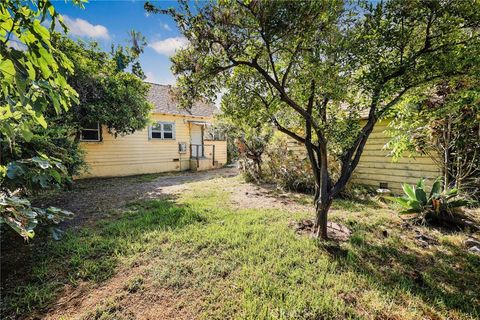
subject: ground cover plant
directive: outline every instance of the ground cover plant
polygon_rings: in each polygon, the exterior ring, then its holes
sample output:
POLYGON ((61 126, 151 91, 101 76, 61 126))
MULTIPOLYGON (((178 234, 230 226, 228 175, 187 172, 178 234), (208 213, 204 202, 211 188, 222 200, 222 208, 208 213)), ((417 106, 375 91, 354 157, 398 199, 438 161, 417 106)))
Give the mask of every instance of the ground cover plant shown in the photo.
MULTIPOLYGON (((308 236, 297 234, 291 225, 299 220, 312 217, 314 211, 303 204, 307 195, 283 194, 242 182, 238 177, 219 177, 185 184, 163 198, 131 201, 129 205, 84 228, 70 230, 61 242, 47 242, 41 251, 35 250, 35 264, 29 266, 28 277, 13 279, 2 287, 2 318, 28 318, 39 317, 71 319, 194 318, 223 319, 227 318, 262 319, 472 319, 480 317, 478 284, 480 280, 480 257, 466 250, 463 242, 470 236, 464 232, 445 233, 420 226, 404 226, 398 214, 399 208, 389 208, 385 203, 375 200, 366 203, 338 200, 333 203, 332 220, 350 226, 352 237, 346 243, 322 242, 308 236), (431 239, 427 246, 420 245, 419 236, 431 239)), ((155 188, 155 181, 147 180, 145 187, 155 188)), ((136 181, 135 187, 143 187, 142 182, 136 181)))

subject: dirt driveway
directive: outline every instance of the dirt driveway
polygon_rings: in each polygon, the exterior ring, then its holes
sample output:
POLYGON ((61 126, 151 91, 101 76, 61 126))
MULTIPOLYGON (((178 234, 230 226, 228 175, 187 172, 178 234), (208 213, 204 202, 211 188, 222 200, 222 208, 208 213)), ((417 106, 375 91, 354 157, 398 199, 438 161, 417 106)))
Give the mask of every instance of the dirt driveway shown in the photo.
MULTIPOLYGON (((213 179, 233 177, 239 174, 238 169, 230 167, 225 167, 220 169, 196 172, 191 171, 110 178, 94 178, 75 181, 73 189, 53 195, 47 195, 38 199, 35 204, 40 207, 54 206, 75 212, 75 218, 67 224, 71 227, 81 226, 87 223, 96 221, 113 210, 121 208, 133 201, 149 199, 159 199, 172 196, 188 188, 189 184, 213 179)), ((280 208, 293 211, 304 210, 311 210, 311 206, 303 206, 290 199, 295 195, 276 191, 273 185, 257 185, 246 183, 242 181, 225 190, 232 195, 232 202, 240 207, 247 208, 280 208)))
POLYGON ((75 218, 67 224, 71 226, 78 226, 93 221, 98 220, 102 215, 107 214, 112 210, 118 209, 133 201, 149 199, 161 199, 172 195, 188 187, 189 183, 209 180, 220 177, 230 177, 238 175, 238 170, 235 168, 224 168, 206 171, 194 172, 189 171, 183 172, 166 173, 110 178, 96 178, 79 180, 75 181, 72 190, 63 192, 53 195, 46 195, 36 200, 34 204, 40 207, 50 206, 54 206, 69 210, 75 213, 75 218))

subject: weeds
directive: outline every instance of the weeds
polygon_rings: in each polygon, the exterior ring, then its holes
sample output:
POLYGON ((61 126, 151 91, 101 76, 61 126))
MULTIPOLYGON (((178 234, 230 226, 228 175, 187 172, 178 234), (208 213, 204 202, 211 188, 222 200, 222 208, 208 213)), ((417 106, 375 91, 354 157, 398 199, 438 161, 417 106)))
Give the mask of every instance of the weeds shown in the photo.
POLYGON ((17 318, 47 309, 60 295, 66 283, 74 286, 81 281, 97 286, 126 269, 134 272, 115 294, 122 297, 120 301, 101 304, 93 311, 84 315, 86 319, 127 319, 134 316, 128 306, 129 297, 134 294, 142 296, 161 291, 175 292, 175 302, 192 313, 208 319, 241 318, 270 319, 355 319, 390 318, 407 319, 430 318, 473 319, 480 317, 478 308, 480 295, 475 285, 480 282, 480 258, 462 248, 463 233, 445 234, 422 227, 414 228, 440 240, 436 246, 420 247, 416 244, 414 230, 402 229, 399 217, 383 203, 359 203, 348 200, 335 201, 332 219, 349 225, 353 233, 348 243, 330 244, 296 234, 288 225, 291 220, 309 218, 308 213, 277 210, 243 209, 230 205, 229 194, 221 188, 241 183, 233 177, 195 183, 176 200, 133 202, 122 215, 116 215, 90 228, 77 232, 69 231, 64 242, 50 242, 32 268, 30 279, 22 279, 16 288, 3 293, 2 315, 17 318), (141 263, 143 268, 131 269, 141 263))

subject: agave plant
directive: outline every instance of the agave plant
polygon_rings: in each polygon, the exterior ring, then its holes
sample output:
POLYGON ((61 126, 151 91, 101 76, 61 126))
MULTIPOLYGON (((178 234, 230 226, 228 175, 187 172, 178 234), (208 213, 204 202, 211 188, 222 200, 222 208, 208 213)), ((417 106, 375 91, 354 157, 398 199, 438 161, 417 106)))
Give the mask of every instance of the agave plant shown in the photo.
POLYGON ((467 200, 460 199, 454 200, 452 199, 458 196, 458 189, 454 188, 449 188, 442 192, 442 178, 437 178, 433 184, 429 194, 426 193, 425 179, 420 179, 416 185, 403 184, 402 187, 406 196, 393 199, 406 209, 402 213, 434 212, 438 214, 447 212, 451 210, 468 204, 467 200))

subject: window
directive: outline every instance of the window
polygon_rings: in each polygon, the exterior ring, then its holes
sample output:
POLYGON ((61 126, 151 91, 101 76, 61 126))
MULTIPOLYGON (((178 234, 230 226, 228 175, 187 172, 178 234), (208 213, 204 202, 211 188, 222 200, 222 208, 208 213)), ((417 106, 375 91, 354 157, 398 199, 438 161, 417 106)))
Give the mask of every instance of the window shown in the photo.
POLYGON ((80 133, 80 141, 92 142, 96 142, 101 141, 101 128, 99 123, 97 122, 98 123, 89 124, 85 125, 82 129, 80 133))
POLYGON ((150 132, 150 138, 153 139, 175 139, 175 123, 169 122, 158 122, 153 126, 151 127, 150 132))

